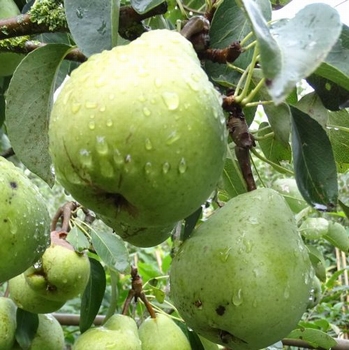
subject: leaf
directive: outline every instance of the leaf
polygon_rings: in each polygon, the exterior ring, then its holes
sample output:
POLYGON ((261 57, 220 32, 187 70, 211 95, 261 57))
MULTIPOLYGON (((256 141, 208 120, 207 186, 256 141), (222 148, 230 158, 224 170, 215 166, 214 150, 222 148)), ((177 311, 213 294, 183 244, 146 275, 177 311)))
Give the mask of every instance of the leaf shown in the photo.
POLYGON ((87 238, 84 233, 80 230, 78 226, 73 226, 69 232, 67 237, 66 240, 73 246, 75 251, 80 252, 84 251, 85 249, 89 248, 89 242, 87 238))
POLYGON ((98 313, 100 306, 104 296, 106 285, 106 277, 104 269, 100 262, 93 258, 89 258, 90 262, 91 270, 90 277, 87 285, 83 293, 81 299, 80 318, 79 325, 81 334, 91 327, 95 318, 98 313))
MULTIPOLYGON (((334 8, 329 5, 321 3, 316 3, 307 6, 297 13, 295 17, 289 20, 281 20, 272 25, 271 32, 281 51, 282 64, 275 77, 269 77, 263 66, 262 68, 266 78, 271 79, 268 83, 269 92, 276 105, 284 101, 295 86, 300 80, 308 76, 318 68, 336 42, 341 32, 342 26, 339 14, 334 8)), ((261 62, 263 62, 262 56, 265 52, 261 51, 261 62)))
POLYGON ((331 337, 325 333, 320 330, 308 328, 299 328, 301 329, 296 329, 291 332, 287 337, 287 338, 296 339, 300 339, 307 342, 308 343, 312 346, 316 348, 330 349, 332 347, 338 344, 337 343, 332 337, 331 337))
POLYGON ((200 217, 202 212, 202 207, 200 206, 196 211, 184 220, 185 223, 184 228, 183 236, 181 238, 183 241, 187 239, 195 228, 196 224, 200 217))
POLYGON ((6 120, 8 135, 12 146, 15 152, 18 157, 28 169, 40 177, 50 185, 53 185, 54 178, 51 169, 51 160, 48 150, 48 131, 49 117, 52 105, 52 98, 56 75, 62 60, 67 53, 71 50, 71 47, 61 44, 48 44, 45 46, 37 49, 27 55, 21 62, 17 68, 13 76, 7 91, 6 120))
POLYGON ((104 50, 109 50, 117 45, 119 18, 119 0, 101 0, 97 1, 93 0, 64 0, 64 5, 69 29, 75 42, 81 51, 88 57, 93 54, 101 52, 104 50))
MULTIPOLYGON (((224 48, 236 41, 240 41, 248 35, 252 30, 251 26, 244 12, 237 4, 236 1, 224 0, 215 12, 211 23, 209 35, 210 35, 210 47, 215 48, 224 48)), ((225 86, 231 86, 238 81, 241 75, 227 65, 209 62, 205 62, 205 70, 213 80, 220 83, 225 86)), ((240 56, 234 63, 235 66, 245 69, 250 64, 254 50, 248 50, 240 55, 240 56)), ((271 8, 269 0, 257 0, 256 3, 260 8, 264 18, 267 20, 271 20, 271 8)), ((245 43, 246 45, 252 42, 253 38, 250 40, 245 43)))
POLYGON ((163 0, 131 0, 131 6, 140 14, 146 13, 153 9, 155 7, 159 5, 165 1, 163 0))
POLYGON ((345 110, 334 112, 328 112, 328 119, 326 123, 326 127, 327 133, 332 145, 334 156, 338 166, 337 170, 343 172, 348 169, 349 165, 349 111, 345 110))
POLYGON ((322 77, 315 74, 313 74, 306 79, 309 84, 315 91, 320 98, 325 108, 326 108, 332 111, 337 111, 343 108, 349 101, 349 91, 343 88, 337 84, 328 79, 322 77))
POLYGON ((96 232, 95 230, 91 230, 90 234, 91 236, 93 246, 96 252, 102 261, 111 269, 119 271, 120 273, 124 273, 129 267, 129 256, 124 241, 118 236, 110 232, 104 231, 96 232))
POLYGON ((330 222, 328 232, 324 237, 326 240, 339 249, 347 253, 349 250, 349 234, 345 228, 344 227, 344 226, 337 222, 330 222))
POLYGON ((342 201, 338 200, 340 201, 338 201, 340 206, 348 219, 349 219, 349 207, 345 205, 342 201))
POLYGON ((263 72, 265 77, 270 80, 276 77, 280 70, 282 66, 282 62, 281 51, 277 42, 273 36, 272 36, 266 21, 257 4, 252 0, 242 0, 245 9, 248 17, 252 25, 254 33, 256 37, 260 54, 260 60, 262 67, 263 72))
POLYGON ((39 320, 38 315, 24 310, 17 307, 16 315, 16 319, 17 325, 15 336, 18 343, 22 349, 29 349, 31 345, 33 339, 37 331, 39 324, 39 320))
POLYGON ((291 152, 290 148, 289 143, 285 144, 280 142, 275 135, 264 139, 262 137, 269 134, 273 131, 270 126, 267 122, 262 122, 259 127, 258 136, 259 138, 258 142, 266 158, 272 162, 279 165, 283 161, 291 161, 291 152))
POLYGON ((338 195, 338 188, 336 167, 331 145, 326 133, 319 123, 298 109, 291 106, 292 118, 292 149, 294 160, 295 178, 299 189, 304 199, 311 205, 320 210, 325 210, 332 211, 336 208, 338 195))
POLYGON ((311 245, 307 245, 307 247, 309 255, 310 260, 315 271, 315 275, 319 278, 320 281, 325 282, 327 277, 326 274, 326 265, 324 257, 322 253, 315 247, 311 245))
POLYGON ((154 287, 151 288, 153 294, 155 297, 157 302, 162 304, 164 301, 166 296, 165 292, 158 288, 154 287))

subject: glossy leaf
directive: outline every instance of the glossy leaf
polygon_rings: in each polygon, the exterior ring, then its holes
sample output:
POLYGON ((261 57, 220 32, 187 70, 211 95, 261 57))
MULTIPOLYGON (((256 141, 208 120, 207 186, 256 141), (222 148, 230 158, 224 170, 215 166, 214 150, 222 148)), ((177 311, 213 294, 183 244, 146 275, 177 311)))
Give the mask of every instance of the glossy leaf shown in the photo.
POLYGON ((328 233, 323 237, 334 246, 346 253, 349 251, 349 233, 345 228, 344 226, 337 222, 330 222, 328 233))
POLYGON ((326 272, 326 264, 325 259, 323 255, 315 246, 307 245, 308 253, 309 253, 309 257, 315 272, 315 274, 319 279, 320 281, 325 282, 327 277, 326 272))
POLYGON ((306 328, 299 328, 301 329, 296 329, 291 332, 287 337, 287 338, 296 339, 300 339, 307 342, 310 345, 316 348, 320 348, 329 349, 334 346, 338 343, 331 337, 325 333, 321 331, 316 329, 306 328))
POLYGON ((91 230, 90 234, 92 240, 92 244, 96 252, 102 261, 110 268, 119 272, 124 273, 129 267, 129 256, 124 241, 118 236, 108 231, 99 231, 91 230))
POLYGON ((100 262, 94 258, 90 258, 91 271, 89 280, 84 292, 83 293, 81 299, 80 320, 79 325, 81 334, 91 327, 96 316, 97 315, 104 296, 106 285, 106 277, 104 269, 100 262))
MULTIPOLYGON (((295 86, 297 82, 306 77, 316 70, 325 58, 337 40, 341 32, 342 24, 338 13, 334 8, 329 5, 321 3, 316 3, 307 6, 297 13, 295 17, 289 20, 282 20, 275 23, 271 28, 271 32, 277 43, 281 51, 282 63, 281 67, 275 76, 270 76, 268 69, 262 68, 266 78, 271 79, 268 83, 269 93, 276 104, 283 102, 295 86)), ((264 54, 261 50, 261 56, 264 54)), ((262 56, 260 61, 263 62, 262 56)))
POLYGON ((194 229, 201 215, 202 211, 202 207, 200 206, 196 211, 184 220, 185 223, 183 233, 181 238, 183 241, 187 239, 190 235, 194 229))
POLYGON ((130 0, 131 4, 132 7, 140 14, 146 13, 153 9, 155 7, 159 5, 165 1, 163 0, 130 0))
POLYGON ((84 233, 80 230, 78 226, 73 226, 69 232, 67 237, 66 240, 73 246, 76 251, 81 252, 86 249, 89 248, 89 242, 84 233))
POLYGON ((101 0, 97 1, 93 0, 65 0, 64 5, 69 28, 75 42, 81 51, 87 56, 100 52, 104 50, 108 50, 117 45, 119 14, 119 0, 101 0))
POLYGON ((332 211, 336 208, 338 195, 337 175, 335 162, 330 142, 325 131, 320 124, 306 114, 293 107, 291 108, 292 116, 292 148, 294 160, 294 168, 297 185, 304 199, 311 205, 320 210, 332 211))
POLYGON ((345 214, 348 219, 349 219, 349 206, 346 206, 343 202, 339 200, 340 201, 338 201, 341 208, 345 214))
POLYGON ((16 315, 16 319, 17 325, 15 336, 16 340, 22 349, 29 349, 31 345, 33 339, 37 331, 39 324, 39 320, 38 315, 24 310, 17 307, 16 315))
POLYGON ((40 177, 50 185, 53 185, 53 175, 51 171, 51 160, 48 150, 48 129, 49 117, 52 105, 52 99, 56 75, 60 65, 64 57, 72 48, 62 44, 48 44, 45 46, 37 49, 26 56, 18 66, 13 76, 7 91, 6 122, 8 134, 13 148, 18 157, 28 169, 40 177))

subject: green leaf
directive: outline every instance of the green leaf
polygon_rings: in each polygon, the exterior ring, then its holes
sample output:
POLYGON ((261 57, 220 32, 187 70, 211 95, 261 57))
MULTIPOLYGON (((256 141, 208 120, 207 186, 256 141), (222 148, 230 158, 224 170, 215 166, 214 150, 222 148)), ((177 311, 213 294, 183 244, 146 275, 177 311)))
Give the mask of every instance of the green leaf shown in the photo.
POLYGON ((117 45, 119 18, 119 0, 101 0, 97 1, 93 0, 65 0, 64 3, 67 20, 69 28, 74 40, 81 51, 87 56, 100 52, 104 50, 109 50, 117 45))
POLYGON ((194 229, 201 215, 202 211, 202 207, 200 206, 196 211, 184 220, 185 223, 184 228, 183 235, 181 238, 183 241, 187 239, 190 235, 194 229))
POLYGON ((282 67, 282 60, 281 51, 277 42, 273 36, 272 36, 266 21, 257 4, 252 0, 242 0, 245 10, 253 28, 253 31, 256 37, 260 54, 260 61, 264 75, 267 79, 271 80, 275 78, 281 69, 282 67))
POLYGON ((165 292, 158 288, 154 287, 151 288, 153 294, 155 297, 157 302, 162 304, 164 301, 166 296, 165 292))
POLYGON ((132 7, 140 14, 146 13, 153 9, 155 7, 159 5, 165 1, 163 0, 130 0, 131 4, 132 7))
MULTIPOLYGON (((285 144, 280 142, 275 135, 263 139, 257 140, 266 158, 272 162, 279 165, 283 161, 291 161, 291 150, 288 142, 285 146, 285 144)), ((266 135, 271 133, 273 130, 267 122, 262 122, 259 127, 258 137, 262 137, 266 135)))
POLYGON ((79 325, 81 334, 91 327, 95 318, 98 313, 100 306, 104 296, 106 285, 106 277, 104 269, 100 262, 96 259, 90 258, 90 262, 91 270, 90 277, 87 285, 82 295, 81 299, 80 320, 79 325))
POLYGON ((347 104, 349 100, 349 90, 345 89, 328 79, 322 77, 315 74, 313 74, 306 79, 310 86, 315 90, 317 94, 320 98, 325 108, 326 108, 332 111, 336 111, 340 110, 343 106, 347 104))
MULTIPOLYGON (((250 23, 247 18, 245 12, 237 5, 236 1, 224 0, 215 12, 212 20, 209 35, 210 33, 210 47, 215 48, 223 48, 227 47, 234 42, 240 41, 248 35, 252 30, 250 23)), ((241 75, 241 74, 233 70, 227 65, 209 62, 205 62, 205 70, 211 78, 225 86, 232 86, 237 82, 241 75)), ((240 56, 234 63, 235 66, 245 69, 250 64, 254 50, 249 50, 240 55, 240 56)), ((260 8, 264 18, 271 20, 271 8, 269 0, 257 0, 256 3, 260 8)), ((253 38, 250 40, 245 43, 246 45, 252 42, 253 38)))
MULTIPOLYGON (((275 77, 268 82, 269 93, 276 104, 283 102, 295 86, 297 82, 313 73, 324 60, 341 33, 342 25, 339 14, 334 8, 329 5, 321 3, 316 3, 307 6, 297 13, 295 17, 289 20, 282 20, 277 22, 272 26, 271 31, 281 50, 282 64, 275 77)), ((264 72, 267 79, 271 78, 264 72)), ((263 63, 262 57, 263 53, 261 50, 261 59, 263 63)))
POLYGON ((53 185, 54 178, 51 169, 51 160, 48 150, 48 131, 49 117, 52 105, 53 90, 55 85, 55 78, 59 67, 63 58, 71 49, 69 46, 60 44, 49 44, 45 46, 37 49, 27 55, 18 66, 13 76, 7 91, 6 120, 8 135, 12 146, 15 152, 18 157, 28 169, 40 177, 50 185, 53 185))
POLYGON ((331 337, 325 333, 319 330, 310 328, 299 328, 301 329, 296 329, 291 332, 287 337, 287 338, 296 339, 300 339, 307 342, 310 345, 316 348, 330 349, 332 347, 338 344, 337 343, 332 337, 331 337))
POLYGON ((80 252, 84 251, 85 249, 89 248, 89 242, 86 236, 85 235, 78 226, 73 226, 69 232, 67 237, 66 240, 74 247, 75 251, 80 252))
POLYGON ((17 307, 16 315, 16 319, 17 325, 15 336, 18 343, 22 349, 29 349, 31 345, 33 339, 38 329, 39 323, 38 315, 24 310, 17 307))
POLYGON ((326 126, 327 133, 332 145, 334 156, 338 166, 337 167, 338 171, 343 172, 348 169, 349 165, 349 112, 346 110, 340 110, 342 111, 328 113, 328 118, 326 126))
POLYGON ((307 245, 308 253, 309 253, 309 257, 315 272, 315 274, 319 279, 320 281, 325 282, 326 280, 326 265, 324 257, 322 253, 315 247, 311 245, 307 245))
POLYGON ((330 222, 328 232, 324 237, 326 240, 336 247, 343 251, 347 253, 349 250, 349 234, 345 228, 344 227, 344 226, 337 222, 330 222))
POLYGON ((304 199, 311 205, 320 210, 325 210, 332 211, 337 207, 338 190, 336 166, 331 145, 326 133, 320 124, 297 108, 291 107, 292 117, 292 147, 294 162, 295 175, 298 187, 304 199))
POLYGON ((124 273, 129 267, 129 256, 123 240, 117 235, 107 231, 103 231, 97 232, 95 230, 91 230, 90 234, 91 236, 93 246, 96 252, 102 261, 110 268, 119 272, 124 273))
POLYGON ((345 214, 348 219, 349 219, 349 207, 345 205, 342 201, 338 200, 340 201, 338 201, 341 208, 345 214))

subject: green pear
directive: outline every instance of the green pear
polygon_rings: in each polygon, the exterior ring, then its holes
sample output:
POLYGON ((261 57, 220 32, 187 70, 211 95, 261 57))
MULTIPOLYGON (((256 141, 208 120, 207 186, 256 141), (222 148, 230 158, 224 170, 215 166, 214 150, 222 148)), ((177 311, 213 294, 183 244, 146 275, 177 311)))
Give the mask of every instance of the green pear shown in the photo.
POLYGON ((113 315, 103 326, 95 328, 91 328, 84 333, 80 335, 74 343, 73 350, 94 350, 98 349, 119 350, 142 350, 141 343, 139 338, 135 321, 131 317, 120 315, 113 315))
MULTIPOLYGON (((61 350, 65 348, 65 342, 63 330, 60 324, 55 317, 50 314, 39 314, 39 323, 38 328, 34 337, 28 350, 61 350)), ((22 348, 16 343, 12 350, 19 350, 22 348)))
MULTIPOLYGON (((12 52, 0 52, 0 76, 7 76, 12 75, 17 66, 23 58, 25 56, 20 54, 12 52)), ((4 19, 16 16, 20 14, 20 12, 16 4, 13 0, 0 0, 0 19, 4 19)), ((0 45, 1 47, 1 42, 0 45)))
POLYGON ((51 234, 51 244, 46 250, 39 262, 25 271, 24 275, 29 286, 37 293, 46 299, 59 302, 71 299, 83 292, 88 282, 90 274, 90 263, 86 253, 77 253, 74 249, 67 241, 59 238, 59 232, 53 231, 51 234))
POLYGON ((140 325, 139 330, 139 337, 142 343, 142 350, 157 350, 161 349, 172 350, 191 350, 191 347, 189 341, 178 325, 168 316, 161 314, 156 314, 156 318, 148 318, 140 325))
POLYGON ((221 175, 225 159, 227 135, 221 99, 202 68, 191 43, 178 33, 164 29, 149 31, 127 45, 117 47, 94 55, 72 72, 71 77, 64 85, 52 109, 49 129, 50 151, 58 180, 73 197, 85 206, 113 221, 137 227, 144 227, 169 225, 188 216, 200 207, 214 190, 221 175))
POLYGON ((11 350, 15 340, 16 322, 16 307, 14 303, 11 299, 4 297, 0 297, 0 350, 11 350))
POLYGON ((42 296, 34 291, 28 284, 25 279, 24 274, 20 274, 9 281, 10 296, 17 306, 20 308, 33 313, 50 313, 58 310, 64 305, 66 301, 54 301, 46 299, 42 296))
POLYGON ((38 260, 44 252, 50 241, 49 232, 50 219, 44 200, 35 186, 23 173, 20 169, 16 168, 12 163, 1 157, 0 158, 0 191, 1 195, 0 204, 0 229, 1 237, 0 254, 1 258, 0 265, 0 283, 8 280, 16 276, 21 273, 38 260))
POLYGON ((295 178, 282 178, 274 181, 271 187, 283 195, 291 209, 295 213, 297 213, 309 206, 302 196, 299 190, 295 178))
POLYGON ((314 274, 307 250, 298 232, 293 214, 283 197, 276 191, 266 188, 262 188, 235 197, 214 213, 207 221, 203 222, 181 246, 173 260, 170 274, 171 298, 189 328, 213 342, 238 350, 254 350, 266 347, 280 340, 296 327, 307 307, 314 274))
POLYGON ((109 226, 125 241, 135 246, 140 247, 152 247, 160 244, 170 237, 177 224, 178 223, 173 224, 160 226, 150 227, 138 227, 132 226, 125 224, 119 223, 109 219, 101 217, 102 220, 109 226))

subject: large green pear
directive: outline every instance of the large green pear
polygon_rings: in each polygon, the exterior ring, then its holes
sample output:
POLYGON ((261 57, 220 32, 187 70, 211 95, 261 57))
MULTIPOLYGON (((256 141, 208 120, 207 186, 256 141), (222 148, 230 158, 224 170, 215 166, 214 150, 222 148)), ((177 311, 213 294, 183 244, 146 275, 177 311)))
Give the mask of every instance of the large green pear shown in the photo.
POLYGON ((53 106, 49 128, 50 150, 58 181, 83 205, 108 218, 124 224, 140 227, 158 226, 171 224, 190 215, 208 198, 219 180, 224 164, 227 135, 220 97, 202 68, 191 43, 177 32, 166 30, 154 30, 146 33, 128 45, 115 47, 111 50, 94 55, 72 72, 71 78, 66 82, 53 106))
POLYGON ((191 350, 190 344, 187 338, 178 325, 168 316, 161 314, 156 314, 156 318, 148 318, 140 325, 139 330, 139 336, 142 343, 142 350, 157 350, 161 349, 172 350, 191 350))
POLYGON ((119 350, 142 350, 141 343, 138 335, 136 322, 130 317, 122 315, 113 315, 105 324, 104 326, 93 328, 91 328, 79 336, 73 346, 73 350, 94 350, 98 349, 119 350))
POLYGON ((0 235, 1 239, 0 252, 0 283, 5 281, 21 273, 41 257, 50 241, 49 232, 50 219, 44 200, 35 185, 24 175, 22 171, 4 158, 0 157, 0 235))
POLYGON ((168 239, 178 223, 168 225, 147 227, 140 227, 123 224, 114 221, 107 218, 100 218, 108 225, 125 241, 135 246, 140 247, 152 247, 162 243, 167 239, 168 239))
POLYGON ((67 301, 56 301, 48 300, 38 293, 35 292, 28 284, 25 279, 24 274, 20 274, 9 281, 10 296, 17 306, 20 308, 33 313, 43 313, 41 314, 50 313, 59 310, 65 303, 67 301))
POLYGON ((293 214, 283 197, 276 191, 265 187, 233 198, 197 228, 181 246, 173 260, 170 274, 171 296, 174 304, 189 327, 211 341, 236 350, 254 350, 263 348, 276 342, 287 335, 297 324, 307 307, 314 274, 307 250, 297 230, 293 214))
MULTIPOLYGON (((63 350, 65 347, 65 342, 63 330, 61 326, 57 320, 53 315, 49 314, 38 314, 39 322, 38 328, 34 337, 28 350, 63 350)), ((21 348, 17 343, 11 350, 20 350, 21 348)))
POLYGON ((0 297, 0 350, 11 350, 15 340, 16 322, 16 307, 14 303, 11 299, 4 297, 0 297))
POLYGON ((88 282, 90 275, 90 263, 88 257, 85 253, 77 253, 74 249, 68 242, 63 239, 55 238, 55 234, 59 233, 55 231, 51 233, 51 244, 46 250, 40 260, 34 265, 25 271, 24 275, 29 286, 37 293, 46 299, 59 302, 71 299, 83 292, 88 282))

